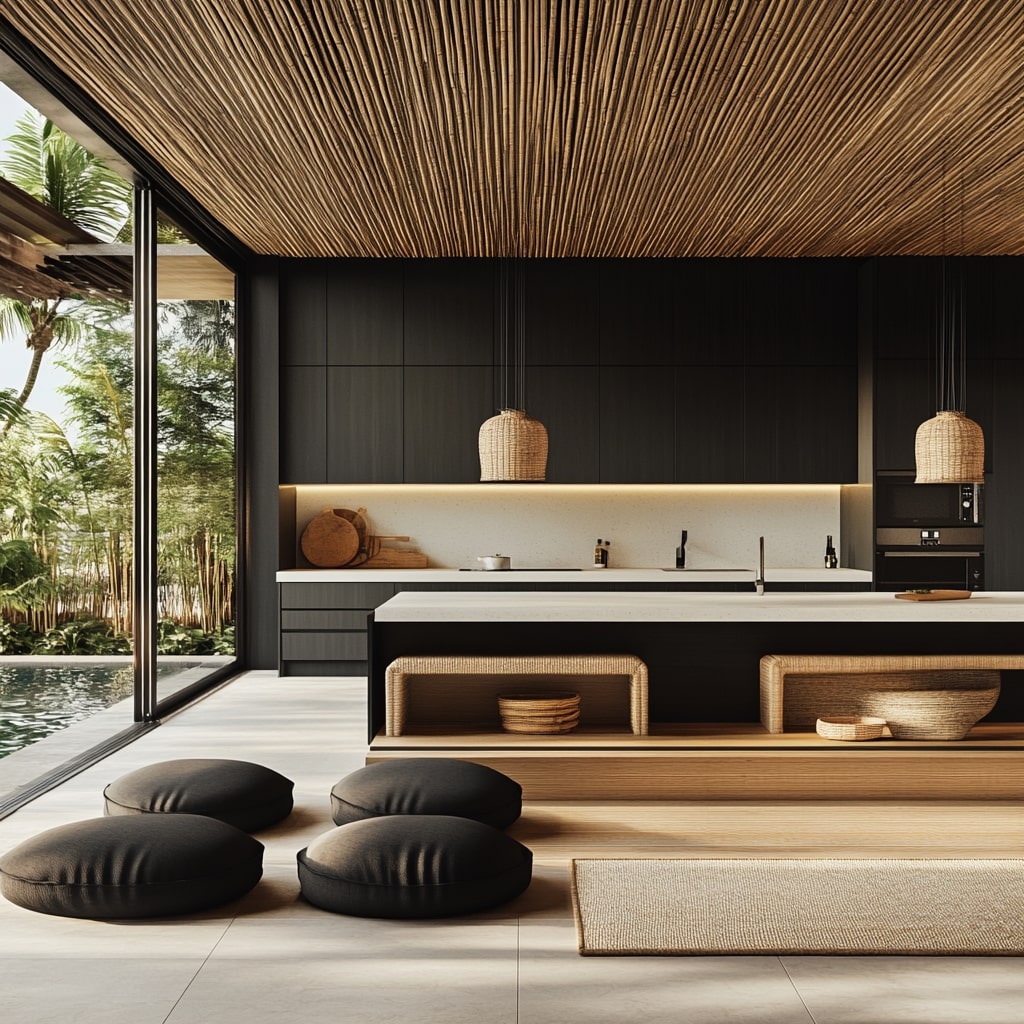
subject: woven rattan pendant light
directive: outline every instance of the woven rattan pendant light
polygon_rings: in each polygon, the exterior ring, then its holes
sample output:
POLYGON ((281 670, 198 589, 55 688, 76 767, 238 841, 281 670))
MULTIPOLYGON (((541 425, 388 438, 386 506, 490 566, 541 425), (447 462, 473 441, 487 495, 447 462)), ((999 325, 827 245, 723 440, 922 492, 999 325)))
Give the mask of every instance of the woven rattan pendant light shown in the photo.
POLYGON ((525 413, 525 285, 523 260, 501 260, 499 265, 497 288, 496 358, 501 374, 499 386, 502 405, 499 414, 486 420, 480 428, 478 442, 482 481, 541 482, 545 480, 548 445, 547 431, 543 424, 525 413))
MULTIPOLYGON (((944 253, 941 265, 940 296, 936 320, 936 415, 918 426, 915 441, 916 483, 984 483, 984 435, 981 427, 964 413, 966 386, 965 291, 963 257, 949 259, 944 253)), ((961 182, 961 234, 963 222, 962 187, 961 182)), ((960 251, 964 250, 961 236, 960 251)))

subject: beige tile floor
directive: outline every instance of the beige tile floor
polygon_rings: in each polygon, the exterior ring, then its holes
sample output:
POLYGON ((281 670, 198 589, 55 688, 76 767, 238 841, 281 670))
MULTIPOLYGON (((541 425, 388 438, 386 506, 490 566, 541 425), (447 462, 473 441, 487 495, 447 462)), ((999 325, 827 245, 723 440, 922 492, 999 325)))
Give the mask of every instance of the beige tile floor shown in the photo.
MULTIPOLYGON (((301 901, 295 870, 295 852, 331 825, 328 793, 335 780, 364 763, 365 679, 280 679, 270 671, 245 675, 170 719, 157 729, 0 822, 0 851, 48 827, 101 814, 104 784, 135 767, 172 757, 234 756, 267 764, 295 780, 296 811, 282 824, 258 836, 266 845, 264 880, 242 901, 198 916, 132 923, 88 922, 37 915, 0 900, 0 1013, 4 1022, 77 1024, 204 1024, 433 1022, 449 1024, 593 1024, 638 1021, 707 1024, 1019 1024, 1024 1021, 1024 960, 1016 958, 821 957, 583 958, 577 954, 564 857, 540 857, 531 887, 521 899, 496 913, 423 923, 364 920, 323 913, 301 901)), ((529 804, 521 833, 529 836, 529 804)))

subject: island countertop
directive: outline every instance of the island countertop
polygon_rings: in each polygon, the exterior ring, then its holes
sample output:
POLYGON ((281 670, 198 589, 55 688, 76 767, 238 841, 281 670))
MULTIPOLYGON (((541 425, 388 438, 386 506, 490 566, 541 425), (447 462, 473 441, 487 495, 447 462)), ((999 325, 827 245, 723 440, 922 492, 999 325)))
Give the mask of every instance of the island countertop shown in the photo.
POLYGON ((628 592, 624 593, 524 591, 506 593, 438 592, 403 592, 376 608, 375 623, 450 622, 525 622, 538 623, 577 622, 758 622, 991 623, 1024 622, 1024 592, 976 592, 969 599, 941 601, 915 601, 896 599, 894 593, 771 592, 769 588, 763 595, 743 593, 628 592))

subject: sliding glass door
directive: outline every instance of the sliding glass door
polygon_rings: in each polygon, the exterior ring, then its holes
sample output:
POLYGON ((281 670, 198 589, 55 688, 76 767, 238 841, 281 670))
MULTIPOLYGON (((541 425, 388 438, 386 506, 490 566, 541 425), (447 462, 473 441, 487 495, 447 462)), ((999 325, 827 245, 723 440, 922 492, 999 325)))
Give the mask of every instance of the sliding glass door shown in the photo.
POLYGON ((141 723, 149 723, 231 671, 236 662, 237 554, 239 546, 235 272, 209 254, 160 204, 157 192, 116 172, 0 83, 0 212, 14 240, 0 257, 0 814, 11 808, 32 779, 71 765, 141 723), (45 174, 63 169, 82 177, 75 190, 51 188, 45 174), (55 233, 40 242, 40 223, 55 233), (78 206, 58 206, 70 194, 78 206), (44 739, 51 758, 39 752, 44 739))

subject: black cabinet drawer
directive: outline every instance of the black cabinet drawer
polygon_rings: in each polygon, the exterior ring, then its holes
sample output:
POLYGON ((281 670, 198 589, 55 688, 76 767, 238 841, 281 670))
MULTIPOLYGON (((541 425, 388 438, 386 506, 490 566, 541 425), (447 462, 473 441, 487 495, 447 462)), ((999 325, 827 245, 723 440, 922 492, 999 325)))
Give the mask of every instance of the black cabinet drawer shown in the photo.
POLYGON ((345 661, 365 661, 367 657, 367 638, 365 632, 310 632, 282 633, 282 661, 295 661, 299 660, 314 661, 334 660, 345 661))
POLYGON ((311 583, 281 583, 281 608, 327 608, 373 609, 395 595, 395 585, 391 583, 360 583, 315 582, 311 583))
POLYGON ((366 628, 369 611, 365 609, 283 609, 281 613, 281 629, 286 630, 358 630, 366 628))

